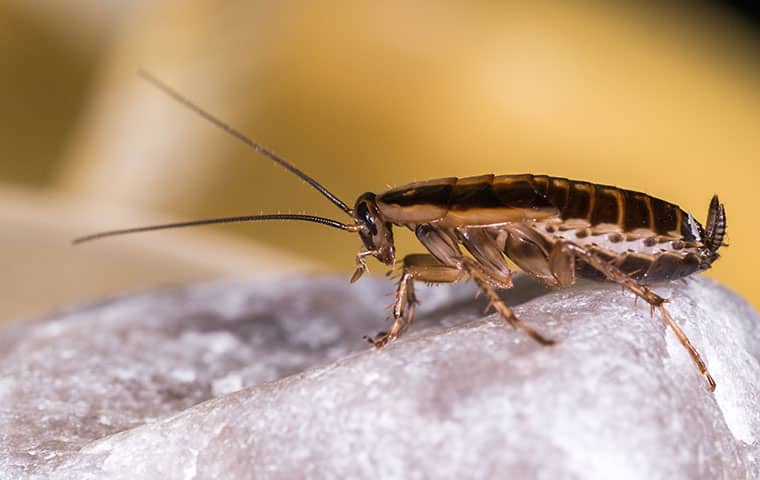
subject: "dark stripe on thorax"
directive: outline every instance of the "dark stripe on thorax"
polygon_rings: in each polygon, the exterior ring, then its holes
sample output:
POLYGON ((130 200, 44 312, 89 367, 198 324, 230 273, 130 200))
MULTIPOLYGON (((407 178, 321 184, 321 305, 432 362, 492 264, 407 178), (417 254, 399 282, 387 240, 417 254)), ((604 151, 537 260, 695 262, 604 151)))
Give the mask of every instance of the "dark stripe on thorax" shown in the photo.
POLYGON ((442 179, 438 181, 422 182, 416 183, 386 191, 379 196, 378 200, 383 203, 406 207, 425 204, 438 206, 444 208, 448 208, 450 202, 456 179, 442 179))

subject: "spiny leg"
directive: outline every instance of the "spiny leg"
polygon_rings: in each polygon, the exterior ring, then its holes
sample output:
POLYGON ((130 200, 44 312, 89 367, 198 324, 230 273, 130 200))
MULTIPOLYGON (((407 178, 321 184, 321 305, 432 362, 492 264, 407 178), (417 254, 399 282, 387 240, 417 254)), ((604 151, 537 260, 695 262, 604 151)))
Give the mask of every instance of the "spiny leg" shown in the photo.
POLYGON ((546 346, 555 344, 554 340, 545 337, 516 317, 511 309, 499 296, 492 286, 488 275, 478 263, 472 259, 465 257, 463 259, 463 266, 467 272, 489 299, 491 305, 504 319, 511 326, 522 331, 527 334, 539 343, 546 346))
POLYGON ((370 256, 376 255, 378 252, 376 251, 364 250, 357 253, 355 258, 356 264, 356 269, 350 280, 350 283, 354 283, 358 281, 362 276, 362 275, 368 271, 368 267, 364 258, 370 256))
POLYGON ((667 301, 648 288, 627 275, 615 266, 580 246, 567 242, 556 244, 554 249, 560 249, 563 253, 576 256, 603 274, 609 279, 618 283, 649 303, 652 309, 657 308, 668 326, 672 329, 685 349, 687 350, 700 373, 705 376, 711 392, 715 390, 716 384, 700 355, 681 328, 672 318, 663 305, 667 301))
POLYGON ((388 331, 380 332, 373 338, 365 337, 374 346, 378 348, 382 347, 390 341, 399 337, 405 333, 411 325, 413 320, 417 300, 414 294, 414 277, 412 273, 404 272, 397 286, 394 303, 392 309, 393 319, 393 323, 388 331))
POLYGON ((431 283, 452 283, 461 279, 464 273, 462 269, 455 266, 444 265, 431 255, 427 254, 411 254, 404 257, 402 275, 397 287, 395 299, 392 310, 393 318, 393 323, 387 332, 381 332, 373 338, 368 340, 376 347, 381 347, 404 334, 412 324, 415 310, 416 298, 414 292, 414 281, 421 281, 431 283))

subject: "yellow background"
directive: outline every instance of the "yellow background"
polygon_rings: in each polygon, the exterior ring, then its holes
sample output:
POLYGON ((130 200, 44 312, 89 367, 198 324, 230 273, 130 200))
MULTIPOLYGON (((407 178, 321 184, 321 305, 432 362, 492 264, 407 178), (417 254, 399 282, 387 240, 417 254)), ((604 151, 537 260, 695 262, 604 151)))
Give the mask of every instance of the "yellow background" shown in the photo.
MULTIPOLYGON (((308 212, 345 220, 337 209, 294 178, 183 109, 134 75, 141 66, 302 168, 351 205, 358 194, 429 178, 496 173, 542 173, 639 190, 678 204, 704 222, 711 194, 718 192, 727 209, 730 246, 709 273, 759 306, 758 195, 760 136, 760 37, 736 16, 695 2, 627 5, 617 2, 421 2, 287 1, 34 2, 0 1, 0 154, 0 189, 13 192, 4 208, 21 209, 45 196, 35 215, 61 235, 44 234, 50 245, 24 239, 41 233, 28 225, 15 237, 7 232, 21 227, 7 219, 0 238, 15 247, 0 254, 6 268, 1 281, 14 287, 5 299, 28 297, 31 307, 13 310, 26 315, 98 294, 156 286, 154 271, 135 261, 148 248, 156 258, 181 250, 163 232, 113 242, 107 261, 95 274, 69 261, 72 255, 86 263, 89 250, 57 249, 81 229, 115 229, 151 219, 177 220, 267 212, 308 212), (56 253, 30 271, 18 258, 38 256, 41 249, 56 253), (118 278, 108 290, 101 276, 118 278), (62 283, 73 293, 56 296, 62 283), (63 212, 49 206, 72 202, 63 212)), ((350 273, 360 240, 335 230, 295 222, 221 227, 221 238, 251 238, 234 244, 246 252, 217 261, 225 241, 205 241, 170 266, 161 266, 162 284, 256 271, 258 262, 246 247, 256 240, 287 252, 282 260, 258 257, 269 273, 301 265, 350 273), (193 262, 205 262, 202 275, 189 274, 193 262)), ((400 254, 420 250, 409 233, 397 233, 400 254)), ((374 274, 384 270, 371 262, 374 274)))

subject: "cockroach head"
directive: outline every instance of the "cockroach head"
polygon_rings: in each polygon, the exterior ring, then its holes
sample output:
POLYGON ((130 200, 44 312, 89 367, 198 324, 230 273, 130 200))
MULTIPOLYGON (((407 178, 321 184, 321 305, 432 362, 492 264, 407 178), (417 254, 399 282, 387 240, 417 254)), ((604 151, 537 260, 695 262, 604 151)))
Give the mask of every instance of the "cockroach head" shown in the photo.
POLYGON ((366 249, 375 257, 380 261, 387 265, 393 265, 395 258, 395 252, 392 227, 392 224, 384 219, 377 206, 375 194, 369 192, 363 194, 357 199, 353 213, 359 235, 366 249))

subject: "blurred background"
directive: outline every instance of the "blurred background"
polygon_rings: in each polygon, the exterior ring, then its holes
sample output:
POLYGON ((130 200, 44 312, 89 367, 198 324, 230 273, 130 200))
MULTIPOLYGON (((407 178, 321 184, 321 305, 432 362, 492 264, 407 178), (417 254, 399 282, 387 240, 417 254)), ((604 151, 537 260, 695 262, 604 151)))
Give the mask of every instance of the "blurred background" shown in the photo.
MULTIPOLYGON (((0 0, 0 322, 33 317, 62 306, 102 296, 212 278, 331 271, 350 276, 359 242, 355 236, 307 223, 268 223, 202 228, 140 235, 70 247, 71 238, 94 231, 167 221, 268 212, 308 212, 344 220, 340 211, 296 179, 176 104, 134 75, 141 66, 302 168, 351 205, 358 194, 430 178, 488 173, 544 173, 640 190, 678 204, 704 222, 710 197, 716 191, 727 207, 730 246, 708 274, 760 305, 757 207, 760 175, 760 28, 747 11, 723 3, 683 2, 301 1, 186 1, 0 0)), ((398 233, 400 254, 419 250, 410 233, 398 233)), ((369 267, 378 275, 385 270, 374 261, 369 267)))

